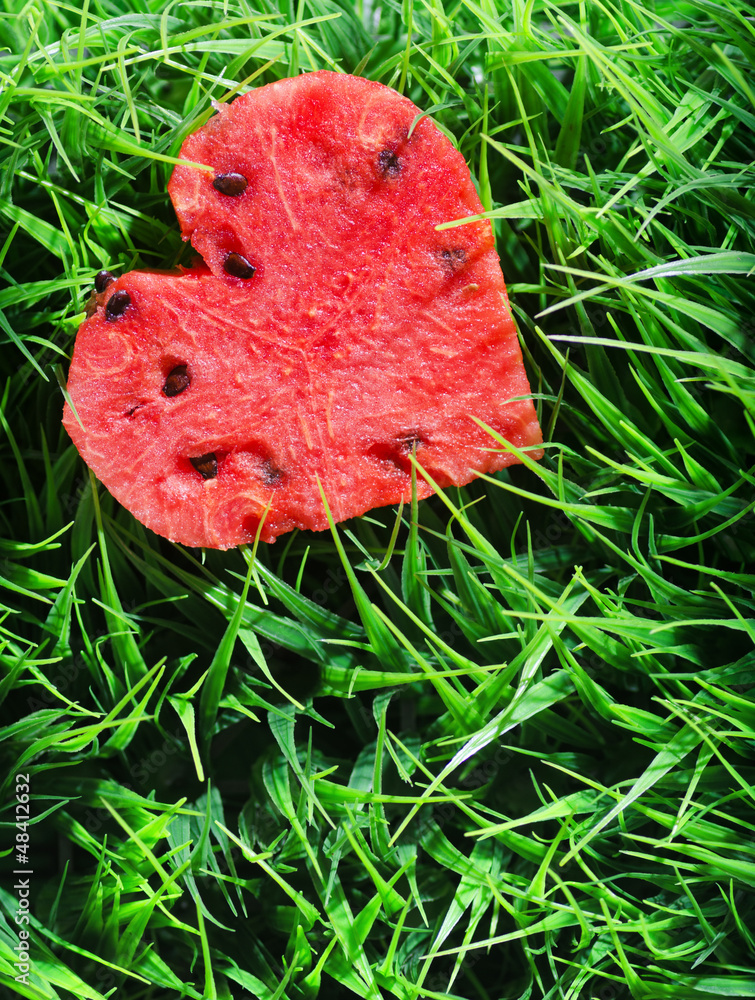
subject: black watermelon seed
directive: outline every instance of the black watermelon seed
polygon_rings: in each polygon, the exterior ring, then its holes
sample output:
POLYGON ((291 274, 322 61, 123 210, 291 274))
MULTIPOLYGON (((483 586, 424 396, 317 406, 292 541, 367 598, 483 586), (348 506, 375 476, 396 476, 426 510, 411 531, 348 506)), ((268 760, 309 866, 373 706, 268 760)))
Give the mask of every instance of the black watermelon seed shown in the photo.
POLYGON ((412 453, 424 444, 424 440, 420 434, 415 432, 408 432, 405 434, 398 436, 397 441, 402 450, 408 453, 412 453))
POLYGON ((411 461, 410 456, 416 456, 417 452, 426 442, 422 435, 415 431, 407 431, 397 436, 394 448, 388 447, 388 460, 399 469, 407 474, 411 474, 411 461))
POLYGON ((181 393, 190 386, 190 380, 186 365, 181 365, 174 368, 168 375, 162 390, 165 395, 169 397, 174 397, 181 393))
POLYGON ((384 176, 391 177, 397 176, 400 171, 400 162, 395 152, 389 149, 381 151, 378 155, 378 163, 380 171, 384 176))
POLYGON ((262 475, 263 483, 268 486, 275 487, 281 485, 283 478, 283 474, 281 470, 276 467, 272 461, 268 459, 263 462, 262 467, 262 475))
POLYGON ((467 257, 466 252, 463 248, 454 248, 452 249, 443 249, 440 254, 445 265, 452 271, 458 271, 466 262, 467 257))
POLYGON ((233 197, 239 196, 244 192, 247 187, 248 183, 246 179, 242 174, 234 172, 223 174, 218 174, 213 181, 213 187, 220 193, 226 196, 233 197))
POLYGON ((232 252, 227 255, 224 262, 224 270, 231 276, 242 279, 249 279, 254 276, 256 269, 245 257, 238 253, 232 252))
POLYGON ((95 275, 94 283, 95 291, 100 295, 115 279, 112 273, 106 270, 102 270, 95 275))
POLYGON ((106 317, 108 321, 113 321, 121 317, 130 305, 131 301, 129 293, 122 289, 114 292, 109 299, 106 306, 106 317))
POLYGON ((218 468, 217 461, 215 453, 209 453, 201 456, 190 458, 191 465, 201 474, 204 480, 212 479, 217 476, 218 468))

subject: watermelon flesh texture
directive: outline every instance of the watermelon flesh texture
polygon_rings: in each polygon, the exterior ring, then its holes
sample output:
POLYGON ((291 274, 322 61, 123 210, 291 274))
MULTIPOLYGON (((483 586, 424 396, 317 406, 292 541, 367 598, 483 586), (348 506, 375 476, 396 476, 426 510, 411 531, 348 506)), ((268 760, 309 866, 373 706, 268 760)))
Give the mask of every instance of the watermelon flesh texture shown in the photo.
MULTIPOLYGON (((498 470, 515 461, 473 418, 486 423, 518 448, 539 446, 541 438, 489 223, 481 220, 438 232, 435 225, 483 211, 462 156, 416 106, 385 86, 343 74, 316 72, 266 86, 236 99, 184 142, 180 157, 213 167, 213 172, 178 165, 168 186, 184 235, 203 256, 204 264, 175 273, 136 271, 119 278, 96 297, 96 309, 79 330, 67 384, 79 420, 66 405, 64 424, 85 460, 118 500, 153 531, 186 545, 228 548, 260 537, 267 542, 296 527, 321 530, 329 526, 321 489, 336 522, 411 497, 412 455, 439 486, 467 484, 477 472, 498 470)), ((433 491, 419 472, 416 487, 421 499, 433 491)))

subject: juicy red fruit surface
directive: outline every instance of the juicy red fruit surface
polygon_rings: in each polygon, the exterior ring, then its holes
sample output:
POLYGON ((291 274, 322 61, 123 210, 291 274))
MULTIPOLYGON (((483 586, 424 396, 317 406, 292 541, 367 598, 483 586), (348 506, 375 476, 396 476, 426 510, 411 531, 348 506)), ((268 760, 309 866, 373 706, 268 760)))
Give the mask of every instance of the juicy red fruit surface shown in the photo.
MULTIPOLYGON (((177 167, 168 186, 184 235, 203 256, 206 265, 176 273, 132 272, 105 286, 77 338, 67 386, 79 419, 66 407, 64 424, 85 460, 118 500, 149 528, 185 545, 228 548, 260 537, 267 542, 296 527, 322 530, 328 525, 321 487, 336 522, 411 496, 412 455, 439 486, 468 483, 477 472, 498 470, 514 461, 473 419, 483 421, 519 448, 542 442, 532 401, 526 378, 489 222, 479 221, 438 232, 436 225, 483 211, 461 154, 411 102, 380 84, 341 74, 318 72, 272 84, 236 99, 184 142, 180 157, 214 168, 177 167)), ((433 491, 418 473, 417 490, 421 498, 433 491)))

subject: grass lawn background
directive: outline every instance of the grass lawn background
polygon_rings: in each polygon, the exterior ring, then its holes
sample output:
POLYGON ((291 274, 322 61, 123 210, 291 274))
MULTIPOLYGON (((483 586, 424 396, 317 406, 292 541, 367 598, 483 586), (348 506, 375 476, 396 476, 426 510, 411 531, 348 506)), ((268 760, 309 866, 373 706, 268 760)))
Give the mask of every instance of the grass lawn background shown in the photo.
POLYGON ((734 3, 574 3, 414 0, 205 2, 8 0, 0 24, 0 258, 1 444, 0 569, 4 581, 0 662, 3 883, 0 889, 0 989, 5 997, 310 1000, 315 997, 613 1000, 755 996, 754 642, 755 310, 752 277, 755 22, 734 3), (491 215, 546 439, 546 456, 401 511, 390 507, 322 534, 295 533, 253 553, 186 550, 158 538, 134 521, 89 474, 60 425, 67 362, 96 270, 167 267, 188 258, 165 189, 181 140, 212 114, 211 103, 272 80, 321 67, 357 73, 396 87, 425 109, 462 150, 491 215), (29 972, 23 978, 19 931, 28 932, 29 972), (29 898, 11 872, 31 868, 29 898))

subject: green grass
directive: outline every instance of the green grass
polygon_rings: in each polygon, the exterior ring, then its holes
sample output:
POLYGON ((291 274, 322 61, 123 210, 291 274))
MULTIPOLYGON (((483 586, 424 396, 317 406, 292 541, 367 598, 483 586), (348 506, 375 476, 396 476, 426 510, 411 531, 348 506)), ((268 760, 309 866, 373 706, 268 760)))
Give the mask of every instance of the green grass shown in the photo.
POLYGON ((0 233, 1 467, 5 488, 0 505, 2 845, 7 872, 30 859, 30 924, 18 924, 20 894, 9 874, 0 890, 0 979, 5 997, 306 1000, 355 996, 407 1000, 668 1000, 755 996, 755 599, 755 266, 752 150, 755 146, 755 22, 733 0, 643 3, 464 0, 237 0, 9 1, 0 22, 0 233), (388 508, 324 534, 297 533, 252 553, 183 550, 147 532, 89 474, 60 425, 67 361, 96 270, 175 265, 185 252, 165 189, 181 140, 211 114, 212 104, 267 81, 321 67, 359 73, 399 88, 432 116, 464 153, 493 224, 547 443, 545 456, 400 512, 388 508), (28 855, 18 855, 16 836, 16 775, 29 775, 28 855), (29 982, 16 981, 18 930, 29 929, 29 982))

